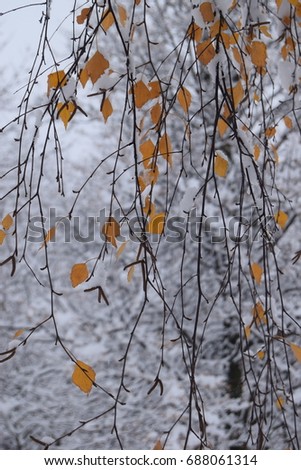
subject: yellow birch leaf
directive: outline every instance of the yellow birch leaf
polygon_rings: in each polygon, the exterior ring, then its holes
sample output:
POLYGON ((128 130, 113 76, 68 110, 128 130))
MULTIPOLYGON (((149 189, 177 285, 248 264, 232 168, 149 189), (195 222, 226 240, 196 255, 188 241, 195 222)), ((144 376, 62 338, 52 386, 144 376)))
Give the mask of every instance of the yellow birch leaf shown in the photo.
POLYGON ((279 410, 281 411, 284 407, 285 400, 283 396, 281 395, 279 396, 278 396, 276 401, 276 405, 278 409, 279 410))
POLYGON ((109 98, 105 98, 102 102, 101 107, 101 111, 103 115, 105 123, 106 123, 108 119, 111 115, 113 112, 113 108, 111 102, 109 98))
POLYGON ((267 53, 266 52, 266 46, 263 42, 256 40, 254 40, 248 47, 250 55, 251 60, 252 62, 256 67, 263 68, 266 66, 267 53))
POLYGON ((300 4, 300 0, 288 0, 290 4, 294 6, 295 7, 299 6, 300 4))
POLYGON ((86 64, 85 69, 90 79, 93 84, 104 74, 105 70, 109 68, 109 63, 105 57, 98 51, 96 51, 94 55, 89 60, 86 64))
POLYGON ((145 168, 149 168, 151 165, 151 161, 155 154, 155 146, 151 140, 149 139, 143 143, 139 146, 139 149, 142 155, 143 159, 143 164, 145 168))
POLYGON ((71 283, 73 288, 77 287, 80 284, 84 282, 88 279, 89 275, 89 272, 86 263, 78 263, 80 264, 75 264, 73 265, 71 270, 70 277, 71 283))
POLYGON ((214 161, 214 173, 220 177, 225 177, 227 173, 228 169, 228 161, 224 158, 218 154, 216 154, 214 161))
POLYGON ((290 343, 290 346, 295 357, 298 362, 301 362, 301 347, 296 344, 292 343, 290 343))
POLYGON ((259 284, 261 283, 261 279, 262 277, 263 271, 260 265, 256 263, 253 263, 251 266, 251 272, 252 276, 255 280, 257 284, 259 284))
POLYGON ((148 168, 141 172, 138 178, 138 182, 140 189, 141 192, 143 192, 147 186, 156 184, 159 174, 159 170, 157 165, 153 166, 155 167, 148 168))
POLYGON ((244 62, 243 59, 242 55, 239 49, 237 48, 239 47, 233 47, 232 50, 233 56, 236 62, 241 66, 242 66, 244 62))
POLYGON ((278 165, 279 161, 279 156, 277 147, 271 144, 270 146, 272 151, 273 151, 275 160, 275 164, 276 162, 278 165))
POLYGON ((150 99, 154 99, 159 97, 161 94, 160 82, 158 81, 151 81, 153 82, 149 82, 148 85, 150 89, 149 93, 150 99))
POLYGON ((114 217, 109 217, 107 221, 104 225, 102 229, 103 236, 104 234, 105 236, 107 241, 112 244, 115 248, 117 248, 117 244, 116 239, 120 234, 120 226, 119 224, 114 217))
POLYGON ((257 357, 261 360, 263 360, 265 356, 265 351, 260 350, 260 351, 257 352, 257 357))
POLYGON ((278 11, 281 5, 283 0, 276 0, 277 7, 278 11))
POLYGON ((218 120, 217 127, 221 138, 222 137, 223 137, 226 131, 229 127, 227 123, 224 119, 220 118, 218 120))
POLYGON ((275 216, 274 217, 277 224, 278 224, 283 230, 288 220, 288 215, 284 212, 280 210, 275 214, 275 216))
POLYGON ((203 2, 200 6, 199 8, 204 21, 205 22, 210 22, 214 21, 214 13, 212 7, 212 3, 210 2, 203 2))
POLYGON ((141 0, 135 0, 135 4, 138 5, 141 3, 141 0))
POLYGON ((171 167, 172 165, 172 146, 171 141, 167 133, 164 133, 159 140, 159 144, 158 149, 159 147, 159 152, 162 156, 169 164, 171 167))
POLYGON ((261 25, 259 28, 260 30, 266 37, 271 38, 272 38, 272 36, 269 30, 269 26, 267 25, 261 25))
POLYGON ((272 127, 268 127, 265 132, 265 136, 269 139, 275 136, 276 132, 276 126, 272 127))
POLYGON ((252 314, 255 320, 256 324, 257 325, 258 325, 262 322, 266 324, 267 323, 266 318, 265 312, 263 307, 261 303, 259 302, 258 301, 252 309, 252 314))
POLYGON ((151 119, 153 123, 157 128, 162 114, 162 109, 160 104, 158 103, 157 103, 151 108, 150 115, 151 115, 151 119))
POLYGON ((185 87, 182 86, 179 91, 178 90, 177 97, 178 101, 182 108, 183 108, 184 112, 188 113, 188 110, 191 104, 192 98, 190 91, 185 87))
POLYGON ((79 79, 82 86, 84 88, 89 79, 89 76, 87 71, 86 68, 85 68, 80 71, 79 79))
POLYGON ((76 386, 80 388, 81 391, 88 394, 91 390, 96 377, 96 374, 93 368, 87 364, 81 361, 77 361, 75 365, 74 370, 72 377, 72 381, 76 386))
POLYGON ((43 243, 41 245, 39 250, 43 248, 44 246, 48 244, 48 243, 55 235, 56 230, 56 226, 54 226, 50 228, 46 234, 43 243))
POLYGON ((64 103, 60 102, 57 104, 58 116, 62 121, 64 123, 65 129, 67 128, 68 124, 73 117, 76 111, 76 107, 72 101, 68 101, 70 102, 64 103))
POLYGON ((135 265, 132 265, 129 269, 127 276, 128 283, 129 281, 130 283, 132 279, 134 274, 135 269, 135 265))
POLYGON ((260 99, 260 96, 255 92, 254 91, 253 98, 253 99, 256 104, 259 103, 260 99))
POLYGON ((101 26, 105 32, 114 24, 114 17, 111 11, 108 11, 108 9, 104 12, 103 19, 101 22, 101 26))
POLYGON ((1 229, 0 230, 0 245, 2 245, 5 239, 7 234, 1 229))
POLYGON ((14 222, 13 219, 10 214, 7 214, 2 220, 1 224, 2 224, 3 229, 7 231, 8 230, 10 229, 14 222))
POLYGON ((123 27, 126 25, 127 19, 127 12, 124 6, 120 5, 118 5, 118 12, 120 20, 121 23, 123 27))
POLYGON ((162 212, 161 213, 153 214, 151 215, 148 223, 147 224, 146 231, 152 234, 157 234, 161 235, 164 230, 165 220, 166 214, 162 212))
POLYGON ((239 81, 233 88, 228 90, 229 93, 233 98, 234 109, 236 109, 242 100, 245 94, 244 91, 241 81, 239 81))
POLYGON ((194 23, 191 23, 188 29, 187 34, 191 39, 199 43, 202 37, 202 32, 203 32, 202 28, 201 28, 193 22, 194 23))
POLYGON ((256 161, 258 160, 261 152, 260 153, 260 149, 259 145, 255 144, 254 147, 254 157, 256 161))
POLYGON ((134 86, 134 93, 135 103, 137 107, 138 108, 139 108, 143 107, 145 103, 149 101, 151 98, 151 94, 149 89, 145 83, 141 80, 139 80, 134 86))
POLYGON ((67 78, 65 73, 63 70, 59 70, 57 71, 52 73, 48 75, 48 85, 47 96, 49 96, 51 88, 56 89, 56 88, 65 86, 67 82, 67 78))
POLYGON ((19 329, 15 332, 14 337, 15 338, 17 338, 22 335, 25 330, 23 329, 19 329))
POLYGON ((284 122, 287 128, 290 129, 293 127, 293 123, 292 119, 288 116, 285 116, 284 118, 284 122))
POLYGON ((155 204, 151 202, 151 200, 150 196, 147 196, 145 202, 145 206, 143 208, 143 212, 147 215, 145 216, 150 216, 154 215, 156 211, 155 204))
POLYGON ((252 326, 248 325, 244 327, 244 330, 246 339, 250 339, 249 338, 251 334, 251 327, 252 326))
POLYGON ((120 257, 124 250, 127 244, 127 241, 124 241, 119 247, 116 253, 116 258, 118 259, 120 257))
POLYGON ((80 16, 79 14, 76 18, 77 23, 79 24, 83 24, 85 22, 89 15, 91 8, 83 8, 81 11, 80 16))
POLYGON ((163 447, 160 440, 159 440, 155 443, 155 447, 154 445, 153 450, 163 450, 163 447))
POLYGON ((211 60, 213 59, 216 54, 216 52, 211 40, 210 38, 203 41, 197 45, 196 50, 198 60, 205 65, 208 65, 211 60))

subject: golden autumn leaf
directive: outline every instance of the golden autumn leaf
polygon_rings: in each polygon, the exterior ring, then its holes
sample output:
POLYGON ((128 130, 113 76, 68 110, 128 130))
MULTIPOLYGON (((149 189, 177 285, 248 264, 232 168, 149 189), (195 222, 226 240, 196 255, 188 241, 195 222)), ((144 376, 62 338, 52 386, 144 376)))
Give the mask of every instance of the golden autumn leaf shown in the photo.
POLYGON ((104 225, 102 229, 102 233, 105 237, 107 242, 111 243, 115 248, 117 248, 117 244, 116 239, 120 234, 120 226, 119 224, 114 217, 108 217, 107 221, 104 225))
POLYGON ((200 42, 202 37, 202 32, 203 32, 202 28, 201 28, 193 22, 190 25, 187 32, 188 37, 189 37, 196 42, 200 42))
POLYGON ((182 108, 183 108, 184 112, 188 113, 188 110, 191 104, 192 98, 190 91, 185 87, 182 86, 179 91, 178 90, 177 97, 178 101, 182 108))
POLYGON ((153 448, 153 450, 163 450, 163 447, 160 440, 158 440, 155 444, 153 448))
POLYGON ((149 82, 148 85, 150 89, 149 94, 150 92, 150 99, 154 99, 159 97, 161 94, 160 82, 158 81, 151 81, 153 82, 149 82))
POLYGON ((261 360, 263 360, 265 356, 265 351, 261 350, 257 352, 257 357, 261 360))
POLYGON ((211 40, 210 38, 203 41, 196 46, 196 51, 197 57, 200 62, 205 65, 208 65, 211 60, 213 59, 216 54, 216 52, 211 40))
POLYGON ((210 22, 214 21, 214 13, 212 7, 212 3, 210 2, 202 2, 199 8, 204 21, 205 22, 210 22))
POLYGON ((118 12, 120 20, 121 23, 123 27, 126 25, 127 19, 127 12, 124 6, 122 5, 118 5, 118 12))
POLYGON ((159 152, 162 156, 170 165, 171 167, 172 163, 172 146, 171 141, 167 133, 165 132, 161 137, 159 140, 159 147, 158 145, 159 152))
POLYGON ((283 230, 288 220, 288 215, 284 212, 280 210, 274 215, 274 217, 276 222, 283 230))
POLYGON ((268 127, 265 132, 265 136, 269 139, 275 136, 276 132, 276 128, 275 126, 273 127, 268 127))
POLYGON ((250 325, 246 325, 244 328, 244 331, 246 339, 250 339, 249 338, 251 334, 251 327, 250 325))
POLYGON ((121 255, 126 247, 127 243, 127 241, 124 241, 119 247, 116 253, 116 258, 118 259, 121 255))
POLYGON ((276 403, 277 408, 281 411, 284 407, 285 401, 284 397, 281 395, 280 394, 277 398, 276 403))
POLYGON ((292 119, 288 116, 285 116, 284 118, 284 122, 287 128, 290 129, 293 127, 293 123, 292 119))
POLYGON ((73 288, 77 287, 80 284, 84 282, 88 279, 89 275, 89 272, 86 263, 78 263, 80 264, 75 264, 73 265, 71 270, 70 277, 71 283, 73 288))
POLYGON ((84 88, 89 79, 89 76, 87 71, 85 67, 84 69, 81 70, 79 76, 79 80, 83 88, 84 88))
POLYGON ((214 164, 214 173, 220 177, 225 177, 227 173, 228 169, 228 161, 220 155, 218 153, 215 155, 214 164))
POLYGON ((41 250, 45 245, 47 245, 49 241, 50 241, 54 238, 56 230, 56 226, 54 226, 50 228, 46 234, 43 242, 40 247, 41 250))
POLYGON ((234 109, 237 109, 238 106, 241 102, 245 94, 244 89, 240 80, 233 88, 228 90, 230 96, 234 98, 233 99, 234 109))
POLYGON ((143 206, 143 211, 146 215, 147 216, 151 216, 155 214, 156 210, 155 204, 151 202, 151 199, 149 195, 146 198, 144 208, 143 206))
POLYGON ((114 24, 114 17, 112 13, 112 12, 107 9, 104 13, 103 18, 101 22, 101 26, 105 32, 114 24))
POLYGON ((8 230, 10 229, 14 222, 13 219, 10 214, 7 214, 2 220, 1 224, 2 224, 3 229, 7 231, 8 230))
POLYGON ((260 149, 259 145, 255 144, 254 147, 254 157, 256 161, 258 160, 261 152, 260 149))
POLYGON ((224 118, 219 118, 218 120, 217 127, 221 138, 223 136, 229 127, 229 126, 224 118))
POLYGON ((93 368, 87 364, 83 362, 78 360, 75 365, 74 370, 72 376, 72 381, 76 386, 80 388, 81 391, 88 394, 91 390, 96 377, 96 374, 93 368))
POLYGON ((14 337, 15 338, 17 338, 22 335, 25 330, 23 329, 19 329, 15 332, 14 337))
POLYGON ((162 109, 160 104, 158 103, 157 103, 151 108, 150 113, 151 119, 154 125, 157 127, 160 121, 160 120, 162 113, 162 109))
POLYGON ((254 40, 248 47, 248 52, 249 50, 251 60, 252 62, 256 67, 263 68, 266 66, 267 55, 266 50, 266 45, 262 41, 254 40))
POLYGON ((255 283, 259 284, 261 283, 262 273, 263 275, 263 270, 260 265, 256 263, 252 263, 251 268, 251 272, 253 279, 257 282, 255 283))
POLYGON ((259 302, 258 301, 252 309, 252 313, 254 320, 255 318, 256 325, 259 325, 261 322, 266 324, 267 323, 266 318, 265 311, 262 304, 259 302))
POLYGON ((98 51, 96 51, 94 55, 88 61, 85 66, 85 70, 90 79, 93 84, 104 74, 105 70, 109 68, 109 63, 105 57, 98 51))
POLYGON ((58 70, 58 71, 51 73, 48 76, 48 85, 47 96, 49 96, 51 88, 52 89, 56 89, 56 88, 65 86, 67 82, 67 78, 65 72, 62 70, 58 70))
POLYGON ((137 107, 138 108, 139 108, 143 107, 145 103, 149 101, 151 97, 150 91, 146 84, 141 80, 140 80, 134 84, 134 93, 135 103, 137 107))
POLYGON ((145 168, 149 168, 151 165, 151 161, 155 154, 155 146, 151 140, 149 139, 148 139, 139 146, 139 149, 143 157, 143 164, 145 168))
POLYGON ((151 214, 150 217, 149 221, 147 224, 146 231, 152 234, 156 234, 160 235, 163 233, 165 224, 165 220, 166 214, 162 212, 155 214, 151 214))
POLYGON ((147 186, 156 184, 159 174, 159 170, 157 164, 153 167, 147 168, 142 172, 139 174, 138 181, 139 187, 141 192, 143 192, 147 186))
POLYGON ((113 108, 111 102, 109 98, 105 98, 102 102, 101 107, 101 111, 103 115, 105 123, 106 123, 108 119, 111 115, 113 112, 113 108))
POLYGON ((299 362, 301 362, 301 347, 296 344, 292 343, 290 343, 290 346, 294 355, 296 360, 299 362))
POLYGON ((59 102, 57 105, 58 116, 62 121, 64 123, 65 129, 67 128, 68 124, 73 117, 76 111, 76 107, 72 101, 66 102, 68 103, 59 102))
POLYGON ((129 282, 131 282, 135 271, 135 265, 132 265, 129 269, 127 276, 128 283, 129 282))
POLYGON ((301 6, 300 5, 300 0, 288 0, 291 5, 295 7, 301 6))
POLYGON ((5 239, 7 234, 3 231, 5 230, 0 229, 0 245, 2 245, 5 239))
POLYGON ((91 8, 83 8, 81 11, 80 16, 79 14, 76 18, 77 23, 79 24, 83 24, 89 16, 89 15, 91 8))

